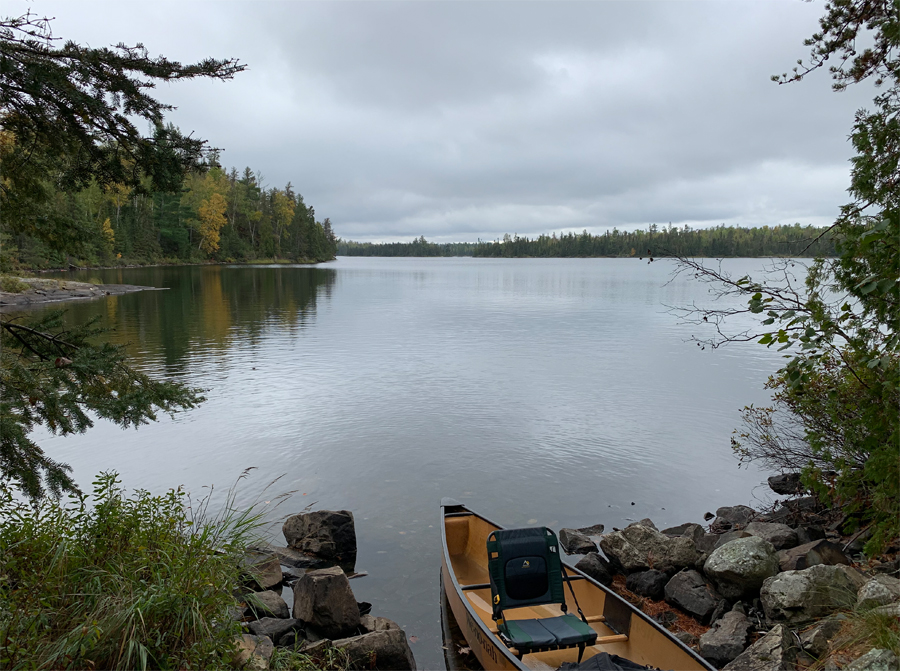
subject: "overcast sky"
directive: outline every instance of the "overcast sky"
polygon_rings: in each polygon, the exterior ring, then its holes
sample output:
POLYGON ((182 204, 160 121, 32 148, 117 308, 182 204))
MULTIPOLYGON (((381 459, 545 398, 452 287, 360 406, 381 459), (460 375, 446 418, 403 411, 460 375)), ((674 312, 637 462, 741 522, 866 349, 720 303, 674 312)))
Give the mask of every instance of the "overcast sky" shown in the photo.
POLYGON ((809 54, 802 41, 816 30, 825 2, 770 0, 578 2, 276 2, 244 1, 116 2, 8 0, 4 14, 20 9, 55 18, 54 34, 94 46, 143 42, 150 51, 186 63, 209 56, 239 58, 249 69, 227 83, 195 81, 160 86, 158 98, 178 106, 170 121, 224 149, 222 164, 262 172, 266 185, 283 187, 289 180, 321 218, 330 217, 340 237, 359 240, 399 240, 421 235, 436 241, 466 241, 565 230, 647 227, 650 223, 699 226, 830 223, 847 197, 851 148, 848 139, 855 110, 868 104, 873 92, 861 86, 840 94, 831 92, 829 75, 822 71, 803 82, 781 87, 769 80, 809 54))

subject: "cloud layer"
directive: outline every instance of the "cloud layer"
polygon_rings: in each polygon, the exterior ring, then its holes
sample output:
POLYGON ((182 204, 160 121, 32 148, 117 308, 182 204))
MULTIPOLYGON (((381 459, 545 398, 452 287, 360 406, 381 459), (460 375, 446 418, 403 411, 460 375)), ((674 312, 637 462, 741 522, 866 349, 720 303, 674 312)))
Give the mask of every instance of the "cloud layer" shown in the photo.
POLYGON ((636 227, 669 222, 680 225, 828 223, 845 200, 852 149, 847 140, 855 110, 872 98, 865 86, 835 95, 824 71, 801 83, 781 87, 768 80, 808 54, 801 42, 815 30, 823 5, 789 0, 658 2, 153 2, 17 2, 22 8, 55 17, 55 33, 93 46, 142 42, 152 51, 185 62, 211 56, 240 58, 250 69, 229 83, 186 82, 159 87, 159 97, 178 106, 172 121, 224 148, 223 163, 261 171, 270 186, 283 186, 289 179, 321 218, 329 215, 342 238, 392 240, 423 235, 437 241, 493 239, 507 232, 532 235, 548 231, 636 227))

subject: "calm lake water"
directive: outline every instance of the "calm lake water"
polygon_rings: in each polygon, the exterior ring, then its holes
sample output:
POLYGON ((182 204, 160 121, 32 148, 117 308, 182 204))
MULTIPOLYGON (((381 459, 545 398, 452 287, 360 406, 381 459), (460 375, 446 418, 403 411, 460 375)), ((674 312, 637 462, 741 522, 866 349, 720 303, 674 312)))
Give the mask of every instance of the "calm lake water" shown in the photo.
MULTIPOLYGON (((115 468, 127 487, 160 491, 182 484, 195 496, 227 489, 247 466, 258 469, 239 486, 240 503, 295 491, 273 517, 312 508, 349 509, 355 513, 360 550, 356 569, 370 574, 351 583, 358 599, 374 603, 373 613, 394 619, 417 641, 411 645, 420 668, 444 668, 440 622, 438 501, 451 495, 506 526, 619 526, 649 516, 661 527, 696 520, 721 505, 758 504, 768 496, 763 472, 739 468, 728 444, 743 405, 769 401, 763 383, 782 361, 775 352, 754 344, 704 351, 685 340, 694 331, 666 313, 666 306, 710 301, 703 285, 681 278, 667 284, 672 265, 627 259, 440 259, 345 258, 317 267, 181 267, 78 272, 67 277, 169 288, 65 306, 73 321, 99 314, 142 369, 207 389, 208 401, 197 409, 132 431, 101 423, 84 435, 62 438, 42 434, 39 441, 52 458, 72 464, 77 481, 89 489, 93 474, 115 468)), ((725 262, 736 273, 756 271, 764 261, 754 259, 725 262)), ((271 539, 283 542, 278 525, 271 539)))

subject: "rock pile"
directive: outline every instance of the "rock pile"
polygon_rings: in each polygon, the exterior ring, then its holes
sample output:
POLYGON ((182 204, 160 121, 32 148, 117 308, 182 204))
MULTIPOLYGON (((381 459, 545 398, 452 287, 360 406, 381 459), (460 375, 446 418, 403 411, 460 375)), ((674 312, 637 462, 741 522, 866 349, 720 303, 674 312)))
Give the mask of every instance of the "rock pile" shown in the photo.
MULTIPOLYGON (((886 565, 885 572, 870 576, 853 567, 834 525, 827 529, 828 520, 820 514, 813 499, 806 497, 783 503, 780 508, 766 516, 746 506, 719 507, 707 530, 699 524, 688 523, 659 531, 651 520, 642 520, 599 537, 599 550, 593 550, 572 530, 566 530, 567 542, 562 545, 570 554, 585 554, 575 566, 606 586, 612 584, 615 574, 625 574, 624 587, 634 595, 670 605, 710 628, 697 639, 681 632, 683 640, 690 640, 696 650, 714 666, 730 671, 763 671, 804 667, 829 653, 829 642, 841 629, 842 610, 882 608, 900 613, 900 586, 895 565, 886 565)), ((790 475, 770 479, 775 492, 801 493, 798 479, 790 475)), ((656 617, 663 626, 671 626, 677 618, 670 610, 656 617)), ((870 656, 878 665, 894 653, 884 650, 870 656)), ((868 658, 853 662, 860 668, 870 668, 868 658)), ((899 669, 900 660, 892 659, 899 669)))
POLYGON ((411 670, 417 668, 405 632, 392 620, 367 614, 372 605, 356 602, 348 576, 356 557, 356 540, 353 516, 347 511, 318 511, 289 517, 282 528, 288 547, 254 548, 245 555, 242 567, 245 577, 238 595, 241 606, 238 615, 248 631, 236 643, 235 666, 256 671, 265 671, 276 647, 282 647, 319 657, 330 648, 343 650, 353 669, 411 670), (281 595, 283 586, 290 586, 294 595, 290 606, 281 595))

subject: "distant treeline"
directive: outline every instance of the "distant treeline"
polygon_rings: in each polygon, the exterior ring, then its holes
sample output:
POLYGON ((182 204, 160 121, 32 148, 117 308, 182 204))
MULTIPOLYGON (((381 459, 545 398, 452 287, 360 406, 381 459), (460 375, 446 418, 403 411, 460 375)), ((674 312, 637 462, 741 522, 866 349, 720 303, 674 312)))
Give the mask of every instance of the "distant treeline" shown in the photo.
POLYGON ((661 227, 652 224, 648 230, 620 231, 615 228, 600 235, 592 235, 585 230, 581 234, 569 233, 542 235, 534 239, 508 234, 501 240, 489 242, 479 240, 475 243, 430 243, 423 237, 407 243, 366 243, 338 240, 337 255, 349 256, 462 256, 511 258, 667 256, 722 257, 766 257, 791 256, 826 257, 835 255, 834 240, 821 228, 796 224, 790 226, 769 226, 746 228, 730 226, 696 229, 675 226, 661 227))
POLYGON ((395 257, 470 256, 476 255, 476 250, 481 243, 444 243, 440 244, 429 242, 422 236, 410 242, 378 243, 367 243, 338 239, 337 244, 337 256, 388 256, 395 257))

